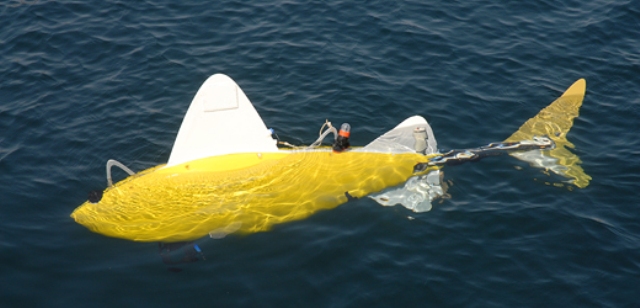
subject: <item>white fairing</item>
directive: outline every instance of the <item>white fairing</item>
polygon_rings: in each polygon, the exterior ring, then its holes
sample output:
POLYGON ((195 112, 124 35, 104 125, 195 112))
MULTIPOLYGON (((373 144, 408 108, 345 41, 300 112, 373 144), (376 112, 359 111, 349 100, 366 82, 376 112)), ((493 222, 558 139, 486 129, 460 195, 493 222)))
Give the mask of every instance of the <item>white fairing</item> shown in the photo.
MULTIPOLYGON (((440 180, 441 174, 441 170, 434 170, 425 175, 412 177, 402 185, 386 189, 378 193, 369 195, 369 197, 384 206, 392 206, 399 204, 415 212, 424 212, 429 211, 433 208, 431 202, 435 199, 444 195, 440 180)), ((405 120, 393 129, 376 139, 360 150, 368 152, 399 153, 415 153, 415 147, 416 141, 413 133, 416 127, 422 127, 426 129, 427 135, 425 154, 432 154, 437 152, 437 143, 431 128, 425 119, 420 116, 414 116, 405 120)))
POLYGON ((235 153, 258 152, 273 152, 278 151, 275 140, 271 138, 271 134, 261 118, 245 94, 231 78, 222 74, 217 74, 208 78, 196 94, 185 116, 179 131, 167 164, 167 167, 206 157, 235 153))
POLYGON ((406 119, 391 130, 376 139, 361 149, 359 150, 366 152, 399 153, 415 153, 415 145, 416 141, 413 135, 414 129, 418 127, 425 127, 427 134, 427 148, 424 154, 432 154, 437 152, 437 143, 431 128, 425 119, 420 116, 414 116, 406 119))

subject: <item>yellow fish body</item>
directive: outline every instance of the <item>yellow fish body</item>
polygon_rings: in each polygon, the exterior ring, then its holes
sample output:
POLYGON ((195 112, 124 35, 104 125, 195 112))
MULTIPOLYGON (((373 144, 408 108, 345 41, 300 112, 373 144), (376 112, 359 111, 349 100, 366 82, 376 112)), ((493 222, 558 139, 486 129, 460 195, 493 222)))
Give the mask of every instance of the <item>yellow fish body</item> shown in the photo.
POLYGON ((426 161, 427 157, 421 154, 392 154, 357 152, 334 153, 327 150, 295 151, 277 153, 246 153, 210 157, 167 168, 155 167, 130 177, 105 190, 103 198, 97 203, 86 202, 70 215, 79 223, 100 234, 137 241, 156 241, 171 242, 197 239, 208 234, 223 234, 235 232, 249 233, 269 230, 274 224, 303 219, 320 210, 334 208, 347 201, 349 197, 358 198, 402 183, 414 175, 413 168, 417 163, 426 161))
MULTIPOLYGON (((321 210, 334 208, 354 198, 359 198, 404 183, 410 178, 437 171, 440 166, 431 166, 425 169, 413 169, 439 156, 431 129, 422 117, 411 117, 396 127, 411 131, 415 128, 427 126, 425 150, 419 154, 410 145, 415 141, 393 130, 361 149, 336 153, 330 150, 280 150, 263 134, 266 128, 244 94, 231 79, 223 75, 214 75, 201 87, 187 113, 168 163, 134 174, 105 190, 100 200, 82 204, 70 214, 74 220, 94 232, 113 237, 146 242, 173 242, 193 240, 208 235, 215 238, 234 232, 247 233, 266 231, 276 224, 303 219, 321 210), (246 131, 233 132, 224 136, 210 134, 211 123, 224 127, 233 126, 237 118, 251 118, 253 127, 246 131), (218 147, 217 143, 230 144, 227 148, 218 147), (233 142, 253 138, 253 142, 233 142)), ((556 149, 531 151, 533 157, 513 155, 520 159, 537 162, 539 153, 549 156, 556 165, 553 171, 572 179, 576 186, 585 187, 591 178, 577 165, 579 158, 564 148, 571 145, 566 137, 584 97, 586 83, 581 78, 566 93, 523 126, 506 141, 530 140, 535 135, 549 135, 556 143, 556 149)))

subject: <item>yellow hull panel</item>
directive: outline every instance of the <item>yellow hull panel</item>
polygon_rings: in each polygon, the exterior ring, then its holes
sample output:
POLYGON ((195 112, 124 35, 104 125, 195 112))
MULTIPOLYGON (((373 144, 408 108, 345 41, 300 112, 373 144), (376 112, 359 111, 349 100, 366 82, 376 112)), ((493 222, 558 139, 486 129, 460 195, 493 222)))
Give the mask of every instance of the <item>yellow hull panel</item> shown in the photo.
POLYGON ((413 168, 417 163, 426 161, 430 157, 419 154, 392 154, 357 152, 334 153, 327 151, 283 151, 272 153, 256 153, 234 154, 206 158, 167 168, 159 166, 132 176, 105 190, 103 197, 98 203, 85 202, 71 214, 75 221, 94 232, 109 236, 137 241, 156 241, 171 242, 191 240, 205 236, 235 232, 250 233, 269 230, 274 224, 303 219, 321 210, 334 208, 348 200, 346 193, 354 197, 361 197, 404 182, 413 175, 413 168))

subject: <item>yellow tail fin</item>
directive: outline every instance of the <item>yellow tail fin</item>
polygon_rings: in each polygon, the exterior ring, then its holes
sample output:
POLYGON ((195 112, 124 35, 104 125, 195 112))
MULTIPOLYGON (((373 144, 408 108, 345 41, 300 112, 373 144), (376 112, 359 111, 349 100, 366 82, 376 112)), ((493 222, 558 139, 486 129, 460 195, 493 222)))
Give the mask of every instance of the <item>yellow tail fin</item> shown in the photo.
POLYGON ((556 148, 551 150, 536 150, 535 152, 513 153, 514 157, 527 161, 537 167, 541 167, 560 175, 571 179, 571 183, 580 188, 588 186, 591 179, 579 165, 581 161, 578 156, 570 152, 567 148, 574 148, 573 144, 567 140, 566 136, 573 124, 573 120, 578 116, 586 91, 586 79, 579 79, 572 85, 556 100, 522 125, 515 133, 504 141, 511 142, 529 140, 534 136, 547 136, 556 142, 556 148))

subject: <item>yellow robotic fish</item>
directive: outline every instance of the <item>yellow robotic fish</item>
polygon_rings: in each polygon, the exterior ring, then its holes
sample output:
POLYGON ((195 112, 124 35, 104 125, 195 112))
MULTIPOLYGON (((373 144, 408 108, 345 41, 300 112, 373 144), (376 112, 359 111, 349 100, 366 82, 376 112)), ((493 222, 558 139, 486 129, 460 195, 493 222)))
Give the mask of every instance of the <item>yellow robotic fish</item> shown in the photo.
POLYGON ((586 84, 583 79, 578 80, 557 100, 525 124, 504 142, 491 144, 479 148, 439 153, 433 132, 424 118, 416 116, 407 119, 390 131, 361 148, 351 148, 349 142, 350 126, 344 123, 339 131, 330 125, 312 146, 281 150, 247 97, 234 81, 226 75, 216 74, 207 79, 195 96, 183 120, 167 164, 154 167, 136 174, 117 161, 109 160, 107 164, 108 189, 90 193, 89 200, 74 210, 71 216, 75 221, 93 231, 107 236, 145 242, 174 242, 194 240, 208 235, 216 239, 235 232, 246 233, 266 231, 276 224, 303 219, 320 210, 330 209, 353 199, 368 196, 383 205, 401 204, 417 212, 431 210, 431 201, 443 194, 440 184, 440 170, 442 166, 456 164, 502 153, 508 153, 533 165, 566 177, 569 182, 580 188, 588 186, 590 178, 579 165, 580 159, 563 147, 573 145, 565 139, 584 97, 586 84), (130 173, 129 177, 115 184, 111 181, 111 169, 114 165, 130 173), (331 132, 335 137, 332 148, 318 147, 331 132))

